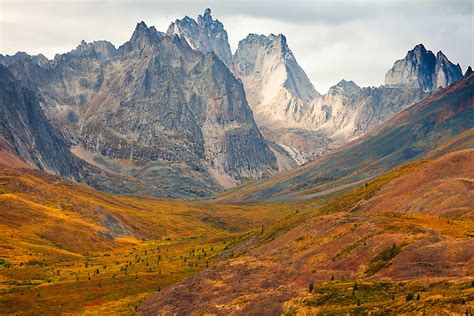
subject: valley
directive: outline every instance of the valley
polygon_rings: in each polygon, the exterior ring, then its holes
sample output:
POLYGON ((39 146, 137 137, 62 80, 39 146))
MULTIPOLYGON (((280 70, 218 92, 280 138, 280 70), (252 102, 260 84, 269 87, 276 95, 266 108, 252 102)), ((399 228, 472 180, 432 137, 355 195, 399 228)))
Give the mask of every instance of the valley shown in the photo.
POLYGON ((221 260, 243 234, 251 234, 291 211, 290 206, 258 206, 250 207, 164 200, 142 197, 125 197, 113 196, 37 171, 4 169, 0 170, 0 225, 1 229, 0 244, 2 263, 0 267, 0 312, 5 313, 25 313, 30 312, 46 314, 65 312, 135 313, 139 303, 148 295, 166 287, 221 260))
MULTIPOLYGON (((129 5, 127 1, 115 2, 112 16, 100 8, 112 3, 74 2, 72 13, 89 17, 63 19, 43 34, 29 31, 28 38, 37 53, 42 47, 35 41, 58 40, 54 53, 33 55, 22 51, 0 57, 0 315, 406 315, 474 315, 474 72, 450 61, 441 50, 433 52, 418 42, 421 38, 432 47, 443 46, 452 58, 466 62, 457 28, 445 28, 438 18, 431 27, 422 19, 413 19, 419 27, 392 41, 387 15, 376 31, 356 31, 373 16, 385 16, 382 2, 359 7, 354 14, 338 16, 350 2, 327 14, 331 23, 320 17, 300 20, 292 11, 305 15, 292 4, 278 15, 279 2, 259 13, 248 13, 258 7, 215 3, 228 22, 229 33, 208 7, 195 18, 183 16, 180 6, 138 2, 121 13, 114 9, 129 5), (357 82, 343 79, 316 89, 312 82, 353 73, 358 68, 357 82), (156 25, 170 25, 162 31, 140 19, 157 15, 156 25), (103 14, 92 32, 87 18, 103 14), (347 25, 352 25, 336 38, 330 31, 347 25), (114 42, 100 39, 112 29, 114 42), (276 32, 263 34, 248 32, 251 28, 276 32), (373 86, 374 75, 386 79, 373 86), (48 35, 64 28, 56 39, 48 35), (103 22, 118 18, 117 26, 103 22), (342 74, 339 63, 349 66, 342 74), (66 20, 78 24, 65 28, 66 20), (366 55, 352 56, 365 48, 366 55), (294 38, 281 33, 287 29, 294 38)), ((411 1, 389 8, 403 14, 395 29, 410 27, 405 18, 411 1)), ((465 8, 461 4, 436 7, 444 15, 465 8)), ((59 1, 45 6, 57 10, 73 4, 59 1)), ((0 26, 8 28, 22 13, 5 22, 0 14, 0 26)), ((13 10, 26 4, 2 4, 1 11, 13 10)), ((420 15, 432 7, 440 3, 426 2, 420 15)), ((329 9, 324 3, 312 14, 329 9)), ((23 25, 10 31, 21 33, 23 25)))

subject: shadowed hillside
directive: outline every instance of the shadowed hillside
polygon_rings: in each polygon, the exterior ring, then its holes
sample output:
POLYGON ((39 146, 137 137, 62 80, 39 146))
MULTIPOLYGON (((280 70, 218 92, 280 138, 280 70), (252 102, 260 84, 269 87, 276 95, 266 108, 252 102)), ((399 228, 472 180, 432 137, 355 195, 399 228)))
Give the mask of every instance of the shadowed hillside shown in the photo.
POLYGON ((335 150, 319 159, 303 166, 280 175, 231 190, 217 198, 218 201, 260 201, 264 200, 279 201, 296 200, 319 196, 337 189, 350 187, 366 181, 401 164, 418 159, 447 140, 474 126, 474 76, 471 74, 460 81, 436 93, 402 112, 382 125, 374 131, 340 149, 335 150))

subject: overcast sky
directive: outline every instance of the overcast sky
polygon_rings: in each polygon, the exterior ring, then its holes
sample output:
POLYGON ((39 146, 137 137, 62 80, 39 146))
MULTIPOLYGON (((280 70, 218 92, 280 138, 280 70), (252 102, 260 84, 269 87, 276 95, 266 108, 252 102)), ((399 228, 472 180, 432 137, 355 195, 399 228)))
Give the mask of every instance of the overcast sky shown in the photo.
POLYGON ((238 42, 249 33, 268 34, 273 33, 286 35, 288 44, 318 91, 324 93, 332 85, 342 79, 351 80, 362 86, 383 84, 384 74, 396 60, 404 57, 407 51, 420 42, 435 53, 441 49, 453 63, 460 63, 463 70, 474 64, 473 21, 473 0, 448 0, 444 1, 426 0, 343 0, 337 1, 325 0, 303 1, 294 0, 252 1, 231 0, 209 1, 194 0, 182 1, 171 0, 165 1, 31 0, 0 0, 0 54, 13 54, 17 51, 25 51, 31 54, 42 53, 51 59, 55 53, 62 53, 71 50, 82 40, 90 41, 102 39, 109 40, 118 47, 129 39, 137 22, 142 20, 162 31, 166 30, 171 21, 186 15, 195 18, 207 7, 212 8, 212 16, 222 21, 229 35, 231 48, 235 52, 238 42))

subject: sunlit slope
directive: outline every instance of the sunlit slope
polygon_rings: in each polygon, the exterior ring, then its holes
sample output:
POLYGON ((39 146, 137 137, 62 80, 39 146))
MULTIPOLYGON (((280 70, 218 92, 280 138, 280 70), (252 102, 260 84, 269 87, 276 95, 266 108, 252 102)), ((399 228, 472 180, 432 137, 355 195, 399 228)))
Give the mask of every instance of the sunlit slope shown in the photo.
POLYGON ((260 201, 264 200, 281 201, 308 198, 338 187, 344 188, 353 183, 360 183, 391 169, 401 164, 418 159, 447 140, 461 133, 474 127, 474 78, 472 74, 455 84, 441 90, 397 115, 372 132, 342 148, 334 151, 315 161, 281 175, 240 187, 230 191, 216 198, 219 201, 260 201))
POLYGON ((150 294, 213 264, 230 241, 251 229, 258 229, 288 213, 289 206, 273 207, 247 207, 153 199, 145 197, 123 197, 110 195, 42 172, 24 169, 0 169, 0 265, 0 314, 16 313, 53 314, 68 312, 134 313, 138 303, 150 294))
POLYGON ((253 237, 253 241, 231 249, 240 255, 173 286, 161 293, 149 298, 141 307, 143 314, 150 315, 158 312, 169 313, 209 313, 222 314, 233 313, 245 315, 269 311, 273 314, 293 313, 401 313, 405 312, 446 313, 463 313, 473 307, 474 293, 474 228, 474 148, 449 153, 433 160, 420 160, 397 168, 373 179, 351 191, 332 194, 310 212, 295 212, 253 237), (178 303, 184 294, 189 304, 183 305, 178 303))

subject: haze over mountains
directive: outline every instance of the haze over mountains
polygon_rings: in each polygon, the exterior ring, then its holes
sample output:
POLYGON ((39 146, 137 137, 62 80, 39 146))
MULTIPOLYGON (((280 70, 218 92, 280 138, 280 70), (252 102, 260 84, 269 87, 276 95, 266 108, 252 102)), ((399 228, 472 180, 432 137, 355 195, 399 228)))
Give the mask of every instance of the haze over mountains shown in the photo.
MULTIPOLYGON (((462 76, 460 65, 454 65, 440 52, 435 56, 421 45, 414 48, 387 73, 385 86, 362 88, 352 81, 341 80, 324 95, 319 94, 299 65, 284 35, 263 35, 251 34, 240 42, 237 51, 232 55, 223 23, 212 18, 210 8, 196 19, 186 17, 171 24, 165 34, 142 22, 138 23, 129 41, 117 48, 107 41, 83 42, 75 49, 50 60, 41 55, 33 56, 20 52, 12 56, 0 56, 0 62, 7 67, 3 71, 31 94, 33 101, 44 113, 46 126, 52 131, 37 133, 42 143, 56 143, 57 150, 44 150, 41 159, 22 149, 29 144, 10 142, 11 152, 30 164, 35 159, 34 167, 50 171, 114 193, 139 194, 179 198, 202 198, 211 196, 246 180, 267 177, 309 161, 370 131, 399 112, 438 89, 459 80, 462 76)), ((23 143, 32 138, 24 136, 23 143)))

